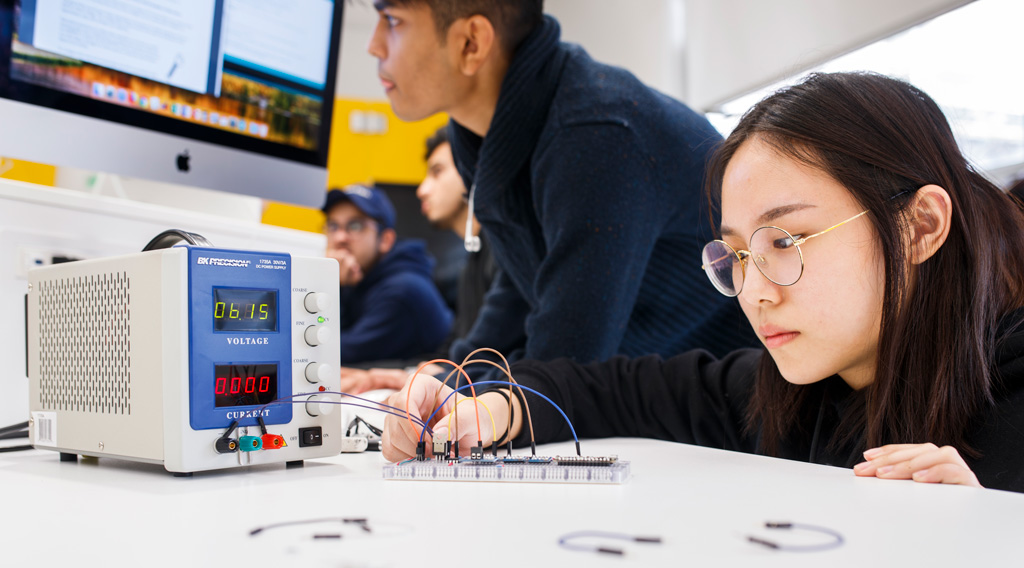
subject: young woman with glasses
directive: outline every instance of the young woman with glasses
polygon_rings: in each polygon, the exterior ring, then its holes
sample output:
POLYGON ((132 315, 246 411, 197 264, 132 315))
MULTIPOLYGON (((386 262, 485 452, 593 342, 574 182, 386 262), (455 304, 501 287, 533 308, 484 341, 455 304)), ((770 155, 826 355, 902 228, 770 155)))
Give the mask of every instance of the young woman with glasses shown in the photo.
MULTIPOLYGON (((734 296, 766 348, 738 351, 718 360, 699 350, 663 360, 655 356, 584 365, 567 360, 518 362, 511 369, 518 382, 550 396, 564 409, 581 437, 643 436, 853 468, 855 475, 1024 490, 1024 233, 1024 216, 1019 205, 967 164, 938 106, 925 93, 903 82, 871 73, 814 74, 801 84, 771 95, 748 112, 718 151, 710 169, 709 196, 721 211, 720 238, 706 245, 701 262, 712 284, 726 296, 734 296)), ((484 422, 485 437, 511 438, 521 448, 528 439, 519 392, 511 396, 512 427, 507 433, 509 389, 480 396, 494 414, 496 433, 484 422)), ((569 430, 555 410, 527 392, 538 443, 569 439, 569 430)), ((413 455, 420 432, 404 420, 388 417, 384 456, 394 460, 413 455)), ((443 399, 450 391, 435 380, 415 381, 409 411, 427 418, 439 387, 443 399)), ((461 409, 462 448, 476 444, 474 413, 461 409)), ((439 412, 435 435, 444 438, 452 402, 439 412)), ((404 408, 409 385, 391 401, 404 408)))

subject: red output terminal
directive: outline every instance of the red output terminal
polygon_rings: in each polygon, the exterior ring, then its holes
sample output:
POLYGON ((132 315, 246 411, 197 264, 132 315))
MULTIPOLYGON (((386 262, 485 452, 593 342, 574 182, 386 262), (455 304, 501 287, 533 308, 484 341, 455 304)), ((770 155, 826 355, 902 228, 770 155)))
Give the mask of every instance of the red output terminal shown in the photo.
POLYGON ((262 440, 262 445, 264 450, 275 450, 287 446, 285 440, 281 435, 271 434, 263 434, 261 438, 262 440))

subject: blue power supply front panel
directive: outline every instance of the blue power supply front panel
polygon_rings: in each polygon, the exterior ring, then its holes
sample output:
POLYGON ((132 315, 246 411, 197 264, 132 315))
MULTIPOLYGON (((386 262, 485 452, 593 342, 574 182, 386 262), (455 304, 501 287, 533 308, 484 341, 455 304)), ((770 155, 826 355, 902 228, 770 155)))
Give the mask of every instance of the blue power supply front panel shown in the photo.
POLYGON ((291 319, 291 257, 285 254, 189 247, 188 261, 190 370, 189 374, 190 424, 194 430, 227 428, 236 419, 240 426, 255 426, 259 416, 268 424, 285 424, 292 420, 292 404, 263 405, 280 398, 289 401, 292 394, 291 319))

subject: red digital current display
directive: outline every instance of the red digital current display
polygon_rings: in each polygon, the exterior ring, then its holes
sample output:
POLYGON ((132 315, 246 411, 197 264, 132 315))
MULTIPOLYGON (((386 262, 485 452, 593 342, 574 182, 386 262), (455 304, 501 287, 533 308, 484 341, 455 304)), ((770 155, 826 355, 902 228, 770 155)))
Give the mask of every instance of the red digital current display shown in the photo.
POLYGON ((227 364, 225 365, 215 365, 215 407, 253 406, 265 404, 277 399, 278 364, 227 364))

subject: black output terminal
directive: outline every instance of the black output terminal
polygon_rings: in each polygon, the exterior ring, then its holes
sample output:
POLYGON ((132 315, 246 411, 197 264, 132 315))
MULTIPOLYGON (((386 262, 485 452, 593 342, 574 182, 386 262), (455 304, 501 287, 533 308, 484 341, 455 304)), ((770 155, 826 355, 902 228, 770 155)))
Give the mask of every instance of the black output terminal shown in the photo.
POLYGON ((483 459, 484 450, 481 441, 478 441, 476 446, 471 447, 470 458, 472 460, 479 460, 483 459))
POLYGON ((238 423, 237 420, 231 423, 228 428, 222 436, 215 441, 215 450, 219 453, 232 453, 239 450, 237 439, 230 438, 237 427, 238 423))
POLYGON ((215 450, 219 453, 232 453, 238 451, 238 444, 235 439, 220 437, 215 443, 215 450))

